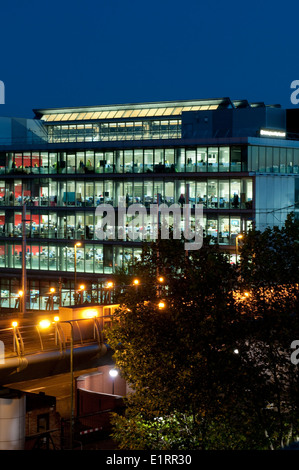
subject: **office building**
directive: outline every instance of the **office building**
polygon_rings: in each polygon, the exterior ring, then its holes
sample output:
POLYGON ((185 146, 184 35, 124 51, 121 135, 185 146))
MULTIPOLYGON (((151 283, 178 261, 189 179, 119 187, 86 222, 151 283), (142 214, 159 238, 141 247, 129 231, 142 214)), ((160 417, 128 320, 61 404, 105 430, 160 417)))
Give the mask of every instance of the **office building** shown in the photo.
MULTIPOLYGON (((28 294, 27 309, 45 308, 50 286, 61 292, 61 304, 68 305, 72 300, 76 272, 76 287, 83 281, 85 285, 84 299, 96 299, 99 287, 103 285, 116 268, 128 265, 141 254, 141 241, 118 237, 105 240, 97 239, 97 207, 104 203, 117 208, 120 197, 124 198, 127 206, 137 202, 148 208, 159 201, 170 206, 188 194, 190 205, 204 204, 204 231, 235 257, 236 235, 253 227, 263 230, 266 226, 283 225, 288 212, 297 210, 299 183, 299 122, 297 109, 287 110, 275 105, 222 98, 218 99, 94 106, 56 109, 35 109, 33 119, 0 117, 0 298, 2 308, 14 307, 17 294, 21 286, 22 258, 22 208, 26 202, 26 263, 28 294)), ((146 221, 146 241, 151 239, 151 218, 146 221)), ((190 221, 194 223, 194 213, 190 221)))

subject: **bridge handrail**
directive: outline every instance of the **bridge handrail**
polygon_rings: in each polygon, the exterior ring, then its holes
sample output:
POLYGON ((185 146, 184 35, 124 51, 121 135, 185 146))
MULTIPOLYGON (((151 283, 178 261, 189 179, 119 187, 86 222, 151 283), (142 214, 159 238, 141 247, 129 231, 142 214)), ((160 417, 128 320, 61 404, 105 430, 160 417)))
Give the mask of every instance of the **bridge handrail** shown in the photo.
POLYGON ((37 325, 24 325, 21 327, 16 326, 4 329, 0 329, 0 340, 3 339, 4 346, 9 352, 9 354, 19 357, 29 354, 35 353, 39 351, 59 349, 61 353, 67 349, 68 345, 67 333, 63 327, 63 323, 71 323, 73 326, 76 325, 76 335, 80 337, 74 340, 74 344, 78 344, 82 345, 87 342, 92 342, 96 341, 100 346, 104 343, 103 328, 105 319, 110 317, 106 316, 104 317, 97 317, 86 319, 80 319, 74 320, 53 322, 51 332, 48 337, 42 337, 44 336, 37 325), (86 330, 82 329, 83 322, 89 322, 90 322, 86 330), (92 333, 90 331, 90 327, 94 327, 92 333), (49 346, 49 338, 53 347, 49 346), (35 348, 38 342, 40 348, 35 348), (29 342, 25 345, 25 338, 29 342), (36 333, 32 337, 32 332, 36 333), (28 339, 27 334, 31 334, 28 339), (9 337, 6 336, 8 332, 9 337), (87 335, 87 337, 82 338, 87 335))

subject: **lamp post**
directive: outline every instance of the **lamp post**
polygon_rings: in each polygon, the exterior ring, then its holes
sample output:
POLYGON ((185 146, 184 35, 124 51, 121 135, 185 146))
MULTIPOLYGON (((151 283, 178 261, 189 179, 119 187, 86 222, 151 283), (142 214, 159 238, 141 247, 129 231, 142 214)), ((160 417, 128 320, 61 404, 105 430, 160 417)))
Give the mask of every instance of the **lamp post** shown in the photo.
POLYGON ((112 395, 114 395, 114 385, 115 379, 118 375, 118 371, 115 369, 110 369, 109 372, 109 374, 112 379, 112 395))
POLYGON ((74 246, 74 291, 75 303, 76 301, 76 294, 77 276, 77 247, 81 246, 81 244, 80 242, 76 242, 74 246))
POLYGON ((83 293, 85 289, 85 285, 80 285, 80 299, 82 305, 83 303, 83 293))
POLYGON ((238 240, 243 238, 243 235, 242 234, 238 234, 236 237, 236 265, 238 261, 238 249, 239 247, 238 240))

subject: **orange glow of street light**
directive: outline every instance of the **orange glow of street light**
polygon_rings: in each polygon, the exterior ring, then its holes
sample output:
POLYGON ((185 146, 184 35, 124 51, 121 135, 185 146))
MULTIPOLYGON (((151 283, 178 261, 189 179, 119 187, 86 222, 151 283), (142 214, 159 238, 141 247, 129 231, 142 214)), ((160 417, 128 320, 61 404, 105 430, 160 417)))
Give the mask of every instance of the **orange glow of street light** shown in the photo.
POLYGON ((21 289, 18 293, 19 298, 20 297, 23 296, 23 292, 21 289))
POLYGON ((45 319, 44 319, 39 322, 39 326, 43 329, 44 329, 48 328, 51 324, 51 322, 49 320, 45 319))
POLYGON ((112 288, 114 285, 115 284, 111 281, 110 280, 107 284, 108 289, 109 288, 112 288))
POLYGON ((51 287, 50 290, 51 293, 54 293, 55 292, 55 288, 53 287, 51 287))
POLYGON ((18 325, 18 322, 17 321, 13 321, 12 324, 12 325, 15 329, 18 325))
POLYGON ((162 283, 164 282, 164 277, 162 276, 161 275, 158 279, 159 282, 162 283))
POLYGON ((83 290, 85 290, 85 285, 81 284, 83 285, 80 285, 80 289, 83 290))
POLYGON ((135 285, 139 285, 139 281, 140 282, 138 279, 134 279, 133 284, 135 285))
POLYGON ((166 305, 164 301, 160 301, 158 305, 159 309, 161 309, 165 308, 166 305))

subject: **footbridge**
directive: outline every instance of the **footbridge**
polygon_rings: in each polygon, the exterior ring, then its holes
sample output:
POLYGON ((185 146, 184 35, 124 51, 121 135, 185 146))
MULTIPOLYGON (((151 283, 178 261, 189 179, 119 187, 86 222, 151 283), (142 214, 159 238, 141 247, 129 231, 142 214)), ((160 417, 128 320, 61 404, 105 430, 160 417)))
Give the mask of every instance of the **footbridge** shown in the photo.
POLYGON ((62 320, 56 315, 53 319, 41 318, 38 323, 34 324, 29 321, 20 324, 16 321, 12 322, 10 326, 0 329, 0 386, 28 380, 47 377, 69 372, 71 367, 74 372, 109 364, 113 364, 112 356, 113 352, 106 342, 104 334, 104 323, 111 321, 111 316, 100 315, 94 308, 94 314, 93 318, 74 318, 75 312, 67 313, 62 320))

